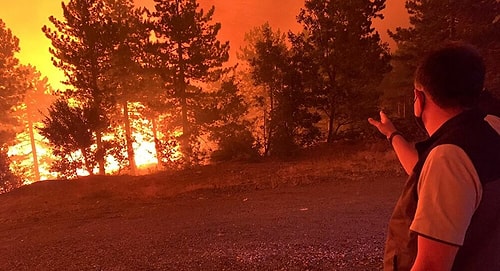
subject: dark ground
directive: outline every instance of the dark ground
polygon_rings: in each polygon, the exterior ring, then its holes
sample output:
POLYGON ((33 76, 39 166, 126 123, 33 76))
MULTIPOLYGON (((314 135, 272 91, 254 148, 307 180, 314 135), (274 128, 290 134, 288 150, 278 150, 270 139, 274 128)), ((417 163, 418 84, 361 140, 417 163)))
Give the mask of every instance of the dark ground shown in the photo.
POLYGON ((227 168, 223 166, 174 175, 159 174, 146 177, 97 177, 74 181, 54 181, 37 183, 0 196, 0 270, 242 270, 380 270, 387 222, 405 177, 385 173, 367 174, 360 178, 360 172, 327 172, 320 160, 307 166, 303 163, 283 163, 272 166, 258 164, 227 168), (224 185, 222 180, 231 179, 231 186, 224 185), (213 178, 195 176, 211 174, 213 178), (258 179, 258 182, 248 183, 249 179, 258 179), (267 180, 273 176, 278 176, 276 180, 267 180), (180 179, 189 181, 172 181, 180 179))

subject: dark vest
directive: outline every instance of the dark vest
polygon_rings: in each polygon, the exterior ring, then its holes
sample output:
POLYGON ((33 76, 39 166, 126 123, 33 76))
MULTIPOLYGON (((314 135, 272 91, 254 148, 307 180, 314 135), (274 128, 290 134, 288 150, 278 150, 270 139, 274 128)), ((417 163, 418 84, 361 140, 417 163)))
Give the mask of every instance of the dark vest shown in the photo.
POLYGON ((486 115, 476 110, 470 110, 462 113, 443 124, 429 139, 416 144, 419 158, 412 174, 407 181, 395 208, 389 224, 384 259, 384 270, 396 270, 401 271, 410 270, 415 260, 417 252, 417 234, 409 229, 415 215, 418 199, 417 184, 423 166, 427 157, 433 148, 445 144, 452 144, 462 148, 471 160, 479 176, 483 189, 482 199, 472 218, 465 236, 464 244, 460 247, 454 263, 453 270, 500 270, 500 136, 484 119, 486 115))

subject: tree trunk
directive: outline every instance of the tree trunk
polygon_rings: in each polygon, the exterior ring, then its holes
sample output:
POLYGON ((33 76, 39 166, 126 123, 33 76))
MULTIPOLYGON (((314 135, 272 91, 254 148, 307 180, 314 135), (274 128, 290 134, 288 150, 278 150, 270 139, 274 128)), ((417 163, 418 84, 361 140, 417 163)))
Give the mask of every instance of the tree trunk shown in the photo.
POLYGON ((183 156, 187 164, 190 165, 191 163, 192 149, 190 143, 190 129, 187 114, 187 100, 186 98, 185 87, 181 98, 181 104, 182 110, 181 108, 182 118, 182 131, 181 150, 183 154, 183 156))
POLYGON ((162 167, 162 157, 159 146, 158 132, 157 121, 156 123, 156 118, 154 115, 151 120, 152 124, 152 131, 154 140, 154 144, 157 161, 157 168, 159 171, 162 167))
POLYGON ((269 135, 267 131, 268 127, 267 116, 267 112, 265 107, 264 106, 263 124, 263 134, 264 152, 264 156, 268 156, 269 154, 269 147, 270 147, 268 143, 269 143, 269 135))
POLYGON ((91 159, 89 159, 89 154, 86 150, 80 149, 80 152, 81 150, 84 161, 85 169, 88 171, 90 176, 93 176, 94 174, 93 169, 92 167, 93 163, 90 163, 91 159))
POLYGON ((403 104, 403 118, 406 119, 406 109, 407 111, 406 106, 407 101, 406 100, 406 96, 403 104))
POLYGON ((276 127, 272 126, 275 125, 276 115, 275 117, 274 98, 274 94, 272 89, 270 86, 269 90, 270 108, 268 115, 269 113, 269 121, 267 121, 267 127, 265 127, 267 130, 268 136, 267 134, 266 148, 265 146, 266 151, 265 156, 269 156, 270 154, 271 148, 272 143, 271 143, 275 136, 273 132, 276 127))
MULTIPOLYGON (((96 152, 96 160, 98 164, 99 175, 105 175, 105 159, 104 155, 106 151, 102 143, 102 130, 100 121, 101 117, 102 110, 102 102, 104 93, 99 89, 98 78, 99 78, 98 57, 96 54, 98 53, 96 42, 95 40, 90 40, 89 48, 91 48, 89 57, 91 64, 90 63, 91 74, 90 83, 94 109, 96 110, 96 115, 98 126, 95 131, 96 135, 96 143, 97 147, 96 152)), ((93 169, 90 170, 93 171, 93 169)))
POLYGON ((328 128, 327 144, 328 143, 333 143, 335 137, 334 122, 334 112, 332 108, 331 113, 329 117, 328 128))
POLYGON ((182 130, 181 151, 185 161, 188 166, 191 165, 192 148, 190 142, 191 133, 190 126, 187 114, 188 114, 187 105, 187 95, 185 77, 185 73, 184 64, 182 43, 179 42, 177 45, 178 62, 179 66, 178 83, 177 85, 179 93, 181 107, 182 121, 182 130))
POLYGON ((105 164, 104 153, 104 149, 102 145, 102 132, 100 131, 96 131, 96 143, 97 147, 96 154, 96 158, 99 168, 99 175, 105 175, 105 164))
POLYGON ((40 181, 40 175, 38 158, 37 154, 36 145, 34 134, 33 124, 29 116, 28 117, 29 135, 30 139, 32 152, 33 160, 33 170, 35 178, 34 181, 36 182, 40 181))
MULTIPOLYGON (((327 143, 333 143, 335 136, 334 122, 335 114, 335 105, 334 101, 336 100, 336 89, 337 91, 336 84, 336 73, 337 75, 335 68, 331 67, 331 68, 327 70, 327 72, 329 80, 329 87, 328 100, 330 112, 329 116, 328 130, 327 143)), ((327 52, 328 58, 326 59, 329 59, 330 53, 331 53, 327 48, 327 52)))
POLYGON ((123 107, 123 114, 125 127, 126 141, 127 151, 127 155, 131 173, 132 175, 136 175, 137 173, 137 167, 135 159, 135 155, 133 147, 132 133, 131 128, 129 114, 128 106, 128 102, 124 101, 122 105, 123 107))

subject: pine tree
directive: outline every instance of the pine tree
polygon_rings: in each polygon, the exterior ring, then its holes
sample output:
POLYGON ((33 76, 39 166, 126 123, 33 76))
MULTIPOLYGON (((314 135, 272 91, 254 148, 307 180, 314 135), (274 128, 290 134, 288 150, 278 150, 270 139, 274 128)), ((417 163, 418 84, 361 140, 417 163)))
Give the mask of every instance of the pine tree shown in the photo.
POLYGON ((319 130, 314 125, 320 120, 318 115, 311 113, 311 93, 307 93, 303 80, 310 74, 303 64, 301 56, 303 52, 297 48, 289 49, 286 44, 286 36, 279 31, 274 31, 267 23, 251 31, 253 37, 248 40, 249 44, 244 48, 243 52, 250 64, 252 77, 256 85, 264 86, 264 93, 256 96, 264 113, 263 137, 264 155, 288 155, 296 148, 305 146, 315 141, 319 134, 319 130))
MULTIPOLYGON (((453 0, 439 1, 407 0, 406 7, 410 15, 410 28, 397 28, 395 32, 390 33, 391 37, 397 42, 398 48, 396 55, 396 60, 401 62, 402 69, 414 70, 420 58, 435 47, 447 42, 458 41, 470 43, 479 48, 486 61, 488 74, 486 84, 487 88, 500 95, 500 80, 497 75, 500 70, 498 62, 500 55, 500 5, 497 0, 453 0)), ((407 89, 413 85, 412 76, 408 76, 407 83, 407 89)))
POLYGON ((18 144, 22 144, 29 142, 30 147, 28 157, 20 157, 13 158, 13 161, 19 160, 19 165, 28 164, 29 168, 25 177, 31 182, 40 181, 40 158, 37 151, 37 146, 46 146, 46 142, 42 142, 37 136, 36 129, 36 125, 40 123, 46 110, 55 99, 52 95, 53 91, 48 82, 48 77, 42 77, 40 72, 33 66, 29 65, 25 66, 21 64, 20 69, 23 76, 24 98, 21 104, 17 107, 14 115, 18 118, 19 122, 23 128, 18 132, 17 137, 18 144))
POLYGON ((10 169, 10 160, 7 154, 9 145, 12 143, 15 135, 14 129, 18 124, 13 116, 13 110, 21 102, 23 95, 22 80, 22 75, 19 69, 19 62, 15 55, 20 50, 19 45, 19 41, 6 26, 4 22, 0 19, 0 193, 7 192, 21 185, 21 181, 18 177, 14 175, 10 169))
POLYGON ((390 70, 388 48, 387 44, 381 42, 379 35, 372 26, 372 20, 376 18, 382 18, 381 12, 385 7, 385 0, 358 0, 354 1, 332 0, 306 0, 304 9, 302 9, 298 17, 298 22, 303 25, 304 31, 301 35, 297 35, 295 39, 307 44, 304 48, 311 51, 306 53, 316 63, 319 75, 311 84, 317 96, 317 106, 328 118, 328 129, 327 142, 332 142, 343 126, 351 125, 361 121, 374 112, 379 94, 377 88, 382 79, 384 74, 390 70))
MULTIPOLYGON (((0 130, 5 131, 11 128, 15 123, 15 118, 13 118, 11 114, 8 114, 22 99, 23 90, 22 85, 22 75, 19 69, 19 62, 14 54, 20 51, 18 38, 12 34, 11 30, 7 28, 4 22, 0 19, 0 113, 0 130)), ((6 141, 2 141, 4 144, 6 141)))
POLYGON ((106 83, 115 93, 115 98, 120 114, 115 114, 111 116, 123 129, 125 133, 125 137, 128 165, 131 173, 136 175, 137 167, 135 160, 135 151, 133 147, 134 140, 133 135, 133 128, 134 116, 141 112, 130 112, 136 107, 135 104, 147 105, 149 101, 156 100, 158 80, 149 67, 149 56, 145 49, 150 37, 150 34, 142 18, 145 13, 144 9, 135 9, 131 4, 122 6, 118 14, 129 15, 119 19, 117 30, 116 49, 112 56, 111 63, 112 67, 106 75, 106 83))
MULTIPOLYGON (((117 85, 113 83, 112 75, 116 73, 117 57, 126 46, 131 36, 129 26, 130 18, 134 18, 139 15, 133 11, 133 0, 108 0, 104 1, 86 0, 71 0, 67 4, 62 3, 64 19, 60 20, 51 15, 50 20, 54 26, 54 30, 46 26, 42 27, 46 36, 51 39, 53 48, 50 49, 54 65, 64 71, 67 79, 64 83, 73 88, 64 93, 66 97, 75 100, 82 105, 90 106, 95 113, 91 122, 91 129, 95 134, 97 147, 95 154, 100 174, 105 174, 105 157, 108 151, 105 146, 110 145, 102 140, 104 133, 109 132, 110 114, 114 111, 119 95, 117 85)), ((134 28, 132 31, 141 31, 134 28)))
POLYGON ((39 133, 49 140, 53 152, 57 159, 53 165, 52 170, 59 173, 60 177, 73 178, 78 176, 78 169, 83 169, 92 175, 97 162, 95 154, 92 150, 92 146, 96 140, 93 134, 93 127, 94 123, 90 120, 94 120, 98 113, 95 108, 90 106, 76 107, 70 106, 68 100, 58 99, 49 107, 48 112, 43 121, 43 127, 39 128, 39 133))
MULTIPOLYGON (((263 125, 263 137, 264 155, 270 155, 272 147, 274 147, 273 141, 278 138, 277 133, 278 115, 279 113, 277 108, 280 101, 278 101, 278 92, 283 91, 284 79, 284 73, 288 71, 286 70, 288 49, 286 45, 286 36, 279 31, 273 31, 269 24, 267 23, 253 30, 253 40, 250 40, 246 52, 251 68, 251 72, 252 78, 255 84, 264 86, 264 92, 256 97, 259 101, 260 107, 264 109, 263 116, 264 120, 263 125)), ((292 145, 293 140, 284 135, 280 138, 283 145, 292 145)), ((287 131, 280 131, 286 133, 287 131)))
POLYGON ((240 91, 239 86, 233 77, 222 83, 220 89, 211 96, 211 104, 204 113, 204 118, 209 119, 205 122, 211 123, 210 128, 210 139, 217 143, 218 149, 212 153, 212 159, 216 161, 224 161, 236 159, 241 159, 248 160, 257 158, 259 155, 255 139, 250 129, 252 126, 251 122, 246 118, 248 111, 248 105, 240 91))
POLYGON ((204 84, 217 81, 223 71, 221 67, 228 59, 229 42, 222 43, 216 38, 222 25, 218 23, 211 23, 215 7, 210 8, 207 12, 200 8, 196 0, 155 0, 155 10, 151 14, 152 29, 156 38, 150 46, 154 59, 152 63, 164 82, 165 87, 163 99, 168 106, 171 117, 172 130, 180 129, 182 133, 181 140, 181 151, 187 165, 196 163, 195 159, 197 155, 193 150, 198 140, 200 122, 196 118, 195 111, 203 106, 206 95, 206 91, 202 88, 204 84))

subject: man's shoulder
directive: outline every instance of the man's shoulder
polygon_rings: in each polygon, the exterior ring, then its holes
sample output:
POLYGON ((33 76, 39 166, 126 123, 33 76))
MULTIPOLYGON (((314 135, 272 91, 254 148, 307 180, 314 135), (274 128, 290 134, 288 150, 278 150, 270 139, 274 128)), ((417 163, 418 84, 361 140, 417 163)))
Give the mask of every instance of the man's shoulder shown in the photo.
POLYGON ((465 122, 450 129, 439 139, 437 140, 435 145, 446 144, 454 144, 459 146, 468 152, 470 147, 477 148, 478 144, 472 143, 480 141, 486 144, 483 146, 491 146, 496 148, 496 146, 500 146, 500 117, 493 115, 484 115, 479 119, 472 121, 465 122))
POLYGON ((433 156, 437 154, 437 157, 446 157, 446 159, 452 159, 456 162, 470 160, 476 170, 480 180, 484 183, 493 181, 500 177, 500 169, 498 166, 500 163, 500 118, 492 115, 487 115, 483 121, 470 122, 470 126, 461 126, 457 129, 451 131, 439 141, 434 147, 440 147, 434 151, 433 156))
POLYGON ((468 155, 464 149, 460 146, 455 144, 440 144, 432 149, 429 154, 426 160, 435 160, 452 161, 450 160, 457 161, 462 161, 465 163, 470 163, 471 161, 468 155))

